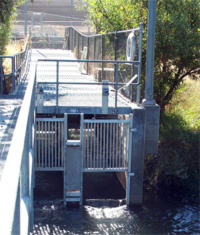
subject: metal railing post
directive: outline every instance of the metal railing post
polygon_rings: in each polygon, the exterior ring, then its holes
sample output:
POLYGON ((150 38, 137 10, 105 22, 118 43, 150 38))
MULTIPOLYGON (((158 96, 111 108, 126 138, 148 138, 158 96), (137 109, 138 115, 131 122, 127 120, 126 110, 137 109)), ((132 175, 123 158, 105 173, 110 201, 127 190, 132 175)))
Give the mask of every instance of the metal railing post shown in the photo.
POLYGON ((115 63, 115 114, 117 114, 117 101, 118 87, 118 63, 115 63))
POLYGON ((114 56, 115 56, 114 60, 117 60, 117 35, 115 31, 114 40, 114 51, 115 49, 114 56))
MULTIPOLYGON (((143 27, 143 23, 140 23, 139 39, 139 50, 138 61, 140 62, 138 68, 138 83, 140 84, 141 82, 141 73, 142 57, 142 39, 143 27)), ((139 84, 137 87, 137 93, 136 102, 138 106, 140 103, 140 86, 139 84)))
POLYGON ((13 55, 12 60, 12 91, 16 90, 15 89, 15 58, 13 55))
POLYGON ((3 95, 3 59, 4 58, 0 57, 0 72, 1 86, 1 95, 3 95))
POLYGON ((58 92, 59 86, 58 88, 59 84, 59 61, 57 61, 56 64, 56 114, 58 114, 58 92))
MULTIPOLYGON (((104 44, 103 35, 101 35, 101 40, 102 54, 102 62, 104 58, 104 54, 103 51, 104 53, 103 46, 104 44)), ((102 63, 102 81, 104 78, 104 63, 102 63)))
POLYGON ((93 58, 95 61, 96 57, 95 59, 96 51, 96 37, 94 37, 94 58, 93 58))
MULTIPOLYGON (((89 44, 89 38, 88 36, 87 45, 88 47, 87 60, 89 60, 90 47, 89 44)), ((87 64, 87 75, 89 71, 88 70, 89 70, 88 66, 88 62, 87 64)))
POLYGON ((79 35, 77 31, 77 57, 79 60, 79 35))

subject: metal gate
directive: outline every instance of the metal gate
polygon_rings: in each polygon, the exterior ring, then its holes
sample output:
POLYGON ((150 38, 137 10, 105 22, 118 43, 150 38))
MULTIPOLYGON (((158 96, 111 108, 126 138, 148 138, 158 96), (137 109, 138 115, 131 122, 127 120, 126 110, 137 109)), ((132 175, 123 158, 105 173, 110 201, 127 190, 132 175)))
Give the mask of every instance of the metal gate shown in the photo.
POLYGON ((83 172, 96 171, 128 171, 129 153, 131 147, 129 143, 130 139, 129 133, 130 127, 130 120, 84 120, 83 123, 83 172))
POLYGON ((36 121, 36 151, 35 166, 35 170, 47 170, 51 171, 58 170, 64 170, 64 118, 37 118, 36 121))
POLYGON ((127 172, 127 182, 126 186, 127 192, 127 202, 129 201, 130 181, 131 173, 131 160, 132 132, 133 115, 130 114, 130 120, 102 120, 94 119, 84 120, 83 115, 81 113, 80 124, 80 140, 72 140, 68 139, 68 116, 66 113, 63 118, 36 118, 36 144, 35 171, 64 171, 64 203, 71 201, 78 201, 82 204, 82 174, 85 172, 127 172))

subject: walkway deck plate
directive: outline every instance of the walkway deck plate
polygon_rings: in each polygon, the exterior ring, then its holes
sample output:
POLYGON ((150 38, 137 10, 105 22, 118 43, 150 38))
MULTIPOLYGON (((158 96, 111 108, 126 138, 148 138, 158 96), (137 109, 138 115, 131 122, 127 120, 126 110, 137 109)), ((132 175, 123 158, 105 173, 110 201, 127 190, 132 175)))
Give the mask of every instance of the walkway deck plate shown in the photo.
MULTIPOLYGON (((59 84, 58 111, 60 113, 77 113, 98 114, 102 113, 102 85, 83 85, 59 84)), ((75 62, 59 62, 59 82, 78 82, 89 83, 87 82, 96 83, 92 75, 81 74, 79 70, 79 63, 75 62)), ((38 62, 37 75, 37 82, 56 82, 56 62, 38 62)), ((54 50, 33 50, 32 55, 32 60, 43 59, 68 59, 72 60, 74 59, 73 55, 70 51, 54 50)), ((55 113, 56 105, 56 85, 46 84, 43 85, 44 91, 44 113, 55 113)), ((117 114, 129 114, 131 111, 131 102, 123 96, 119 94, 117 98, 117 114)), ((115 108, 115 91, 113 87, 109 87, 109 114, 114 114, 115 108)))

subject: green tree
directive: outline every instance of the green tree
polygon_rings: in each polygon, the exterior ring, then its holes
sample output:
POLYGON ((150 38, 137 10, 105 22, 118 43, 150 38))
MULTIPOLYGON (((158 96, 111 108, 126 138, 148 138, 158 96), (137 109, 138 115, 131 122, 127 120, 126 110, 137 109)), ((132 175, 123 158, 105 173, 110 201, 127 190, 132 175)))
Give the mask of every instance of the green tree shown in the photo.
POLYGON ((12 24, 12 20, 15 18, 16 14, 16 7, 17 5, 22 3, 24 1, 22 0, 1 0, 0 3, 0 53, 1 55, 5 53, 5 47, 8 42, 10 38, 11 28, 12 24))
MULTIPOLYGON (((199 30, 200 16, 200 7, 199 0, 158 0, 157 3, 156 41, 155 48, 155 79, 154 83, 155 93, 155 99, 160 106, 162 111, 166 108, 165 107, 170 101, 173 95, 186 76, 189 76, 195 79, 199 78, 200 68, 199 52, 200 44, 200 34, 199 30)), ((138 26, 140 22, 144 22, 143 73, 143 79, 144 81, 146 54, 147 23, 148 15, 148 1, 134 0, 83 0, 82 8, 87 11, 88 17, 91 21, 97 33, 102 33, 119 30, 129 29, 138 26)))

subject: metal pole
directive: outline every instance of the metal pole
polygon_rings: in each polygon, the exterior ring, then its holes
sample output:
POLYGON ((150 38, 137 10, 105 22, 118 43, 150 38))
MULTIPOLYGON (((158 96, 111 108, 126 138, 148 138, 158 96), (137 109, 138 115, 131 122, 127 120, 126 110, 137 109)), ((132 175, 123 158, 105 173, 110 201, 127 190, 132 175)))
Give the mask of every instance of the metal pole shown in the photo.
POLYGON ((59 79, 59 61, 57 61, 56 64, 57 69, 56 70, 56 83, 57 81, 56 88, 56 114, 58 114, 58 93, 59 79))
POLYGON ((25 2, 24 7, 24 11, 25 15, 24 16, 25 20, 24 25, 24 33, 26 37, 27 35, 27 2, 25 2))
MULTIPOLYGON (((138 67, 138 83, 141 83, 141 73, 142 57, 142 35, 143 27, 143 23, 140 23, 140 27, 139 38, 139 51, 138 60, 140 63, 138 67)), ((140 102, 140 85, 138 85, 137 88, 137 96, 136 101, 139 106, 140 102)))
POLYGON ((43 12, 42 14, 41 12, 40 17, 41 31, 40 30, 41 33, 42 38, 43 36, 43 12))
POLYGON ((3 60, 1 56, 0 61, 0 72, 1 86, 1 95, 3 95, 3 60))
POLYGON ((71 27, 72 25, 72 21, 73 9, 73 0, 71 0, 71 27))
POLYGON ((15 57, 12 57, 12 91, 16 90, 15 89, 15 57))
POLYGON ((145 93, 145 99, 143 100, 143 104, 146 105, 153 105, 155 104, 155 100, 153 100, 153 90, 154 70, 154 53, 155 39, 155 35, 156 15, 156 0, 149 0, 149 5, 148 24, 148 30, 147 49, 146 68, 146 74, 145 93))
POLYGON ((117 114, 117 98, 118 90, 117 92, 118 88, 118 63, 115 63, 115 114, 117 114))

